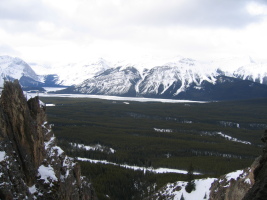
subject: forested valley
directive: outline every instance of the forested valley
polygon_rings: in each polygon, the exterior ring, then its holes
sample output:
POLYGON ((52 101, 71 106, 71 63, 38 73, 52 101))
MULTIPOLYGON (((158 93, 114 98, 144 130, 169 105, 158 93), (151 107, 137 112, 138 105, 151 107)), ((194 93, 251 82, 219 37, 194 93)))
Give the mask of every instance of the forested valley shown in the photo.
POLYGON ((262 145, 260 138, 264 129, 267 129, 267 99, 260 99, 240 101, 193 103, 172 103, 123 101, 77 98, 41 97, 41 100, 47 104, 56 104, 46 108, 49 123, 53 124, 53 129, 59 145, 66 153, 79 161, 82 168, 82 173, 92 181, 99 199, 143 199, 166 184, 180 180, 186 180, 186 174, 173 173, 155 173, 146 169, 152 169, 165 168, 183 170, 187 171, 189 166, 193 166, 195 173, 194 178, 217 177, 223 174, 250 166, 254 159, 260 154, 262 145), (135 170, 123 167, 123 165, 143 167, 143 169, 135 170), (91 160, 105 161, 106 163, 95 163, 91 160), (92 161, 82 161, 83 157, 92 161))

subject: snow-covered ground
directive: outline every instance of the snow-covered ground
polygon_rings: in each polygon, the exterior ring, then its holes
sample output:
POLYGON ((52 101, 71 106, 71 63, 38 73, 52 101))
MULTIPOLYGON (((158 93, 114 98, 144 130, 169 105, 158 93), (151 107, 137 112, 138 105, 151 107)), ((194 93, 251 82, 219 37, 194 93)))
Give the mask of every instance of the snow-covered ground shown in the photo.
POLYGON ((66 87, 42 87, 48 92, 57 91, 62 90, 68 88, 66 87))
POLYGON ((40 179, 44 180, 44 183, 50 183, 51 181, 53 182, 58 180, 56 176, 55 175, 54 169, 50 166, 52 165, 48 165, 47 167, 43 165, 41 165, 38 169, 38 174, 40 177, 40 179))
POLYGON ((154 131, 159 132, 163 132, 170 133, 174 131, 171 129, 164 129, 154 128, 154 131))
POLYGON ((4 160, 6 155, 5 152, 6 151, 0 151, 0 162, 4 160))
POLYGON ((176 200, 180 200, 182 195, 183 195, 184 199, 187 200, 200 200, 209 199, 209 195, 210 191, 209 191, 211 184, 217 179, 213 178, 209 178, 205 179, 199 179, 195 180, 196 188, 196 190, 191 192, 192 193, 187 193, 185 189, 187 182, 179 181, 175 182, 177 183, 173 183, 167 184, 162 191, 158 192, 158 195, 169 197, 169 199, 176 200))
MULTIPOLYGON (((144 174, 147 171, 157 173, 172 173, 187 174, 187 172, 186 170, 182 170, 166 168, 156 168, 158 169, 142 167, 136 166, 132 166, 124 164, 119 164, 111 162, 104 160, 97 160, 85 158, 78 157, 77 159, 81 161, 93 163, 109 164, 125 168, 135 170, 140 170, 144 171, 144 174)), ((196 175, 200 175, 200 173, 196 172, 193 173, 196 175)))
POLYGON ((57 106, 54 104, 45 104, 45 106, 49 107, 53 106, 57 106))
POLYGON ((105 146, 99 144, 93 145, 91 146, 82 144, 74 143, 70 143, 72 147, 75 147, 81 149, 85 149, 87 151, 98 151, 110 153, 114 153, 116 152, 113 148, 109 148, 105 146))
MULTIPOLYGON (((208 103, 205 101, 199 101, 183 100, 165 99, 150 98, 132 97, 123 97, 115 96, 97 95, 78 94, 55 94, 39 93, 39 96, 42 97, 57 97, 76 98, 91 98, 108 100, 123 101, 124 104, 128 104, 130 102, 125 103, 125 101, 129 101, 146 102, 153 102, 172 103, 208 103)), ((27 97, 29 98, 37 96, 36 95, 36 93, 27 93, 27 97)))
POLYGON ((240 124, 238 123, 226 121, 219 121, 219 124, 225 127, 233 127, 240 128, 240 124))
POLYGON ((218 136, 222 137, 227 140, 240 143, 251 145, 251 142, 240 140, 238 139, 223 133, 224 132, 216 131, 211 132, 207 131, 201 131, 200 134, 203 135, 213 136, 220 135, 218 136))
POLYGON ((251 142, 245 141, 240 140, 236 138, 234 138, 221 132, 217 132, 217 134, 226 139, 232 141, 241 143, 246 144, 252 145, 251 144, 251 142))
MULTIPOLYGON (((196 190, 191 192, 192 193, 187 193, 185 189, 187 182, 179 181, 178 181, 174 183, 170 183, 168 184, 157 193, 158 195, 156 196, 162 196, 169 197, 168 199, 176 200, 180 200, 182 195, 183 195, 184 199, 187 200, 205 200, 209 199, 210 189, 212 183, 216 180, 218 180, 215 178, 208 178, 204 179, 196 179, 195 182, 196 186, 196 190)), ((237 171, 227 174, 226 177, 227 181, 229 181, 232 179, 238 180, 237 179, 243 172, 243 170, 237 170, 237 171)), ((160 197, 156 198, 159 199, 159 198, 160 197)))

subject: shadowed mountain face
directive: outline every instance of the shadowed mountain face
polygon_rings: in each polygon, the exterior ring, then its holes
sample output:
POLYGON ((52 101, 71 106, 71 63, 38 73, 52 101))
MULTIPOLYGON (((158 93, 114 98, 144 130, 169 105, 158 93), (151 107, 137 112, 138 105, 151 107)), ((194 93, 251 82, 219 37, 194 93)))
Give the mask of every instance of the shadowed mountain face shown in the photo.
POLYGON ((67 156, 61 148, 56 145, 56 140, 49 124, 47 123, 45 111, 45 106, 37 97, 33 98, 28 101, 25 98, 18 81, 11 82, 5 82, 0 101, 0 183, 0 199, 78 199, 94 199, 93 190, 90 183, 83 177, 81 177, 79 165, 73 161, 73 159, 67 156))
POLYGON ((247 58, 233 59, 228 59, 214 62, 210 61, 204 62, 178 57, 161 60, 154 58, 140 63, 137 61, 128 62, 128 61, 112 63, 102 59, 95 62, 91 61, 66 65, 50 67, 37 67, 32 65, 33 69, 25 62, 18 58, 14 58, 7 56, 0 56, 0 88, 6 79, 13 81, 17 78, 25 91, 34 90, 44 91, 41 87, 45 87, 72 86, 60 92, 62 93, 75 93, 90 94, 156 98, 177 99, 200 100, 210 101, 211 100, 235 100, 257 98, 267 97, 267 68, 265 63, 256 63, 247 58), (38 75, 38 70, 43 75, 38 75))
POLYGON ((181 99, 210 101, 213 100, 235 100, 267 97, 267 85, 262 84, 246 80, 220 75, 208 78, 205 80, 193 81, 187 76, 188 80, 181 76, 178 69, 172 69, 173 76, 170 77, 166 71, 171 69, 165 69, 165 72, 158 72, 163 70, 162 68, 158 68, 155 73, 155 69, 151 70, 142 80, 140 73, 133 68, 128 68, 123 70, 118 69, 106 71, 102 74, 84 81, 82 84, 60 91, 60 93, 73 93, 94 94, 105 95, 126 96, 130 96, 134 97, 137 96, 153 98, 181 99))

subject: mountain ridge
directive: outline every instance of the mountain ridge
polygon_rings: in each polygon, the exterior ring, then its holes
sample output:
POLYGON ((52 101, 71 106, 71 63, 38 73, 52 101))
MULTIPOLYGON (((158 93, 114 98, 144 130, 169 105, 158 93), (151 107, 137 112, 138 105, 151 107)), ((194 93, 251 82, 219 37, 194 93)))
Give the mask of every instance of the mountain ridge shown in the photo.
MULTIPOLYGON (((191 100, 216 100, 239 99, 251 97, 267 97, 265 85, 267 85, 267 64, 257 62, 248 57, 218 60, 216 61, 197 61, 192 59, 179 56, 170 58, 153 58, 149 57, 144 59, 134 60, 115 61, 111 62, 102 58, 88 62, 77 63, 47 68, 47 75, 44 75, 45 68, 40 69, 40 66, 34 65, 35 71, 39 71, 42 75, 30 76, 32 75, 25 75, 17 77, 22 85, 26 87, 35 86, 41 87, 50 86, 55 87, 65 85, 72 87, 60 92, 73 93, 109 95, 147 97, 160 98, 183 99, 188 98, 191 100), (227 94, 227 98, 223 98, 215 95, 220 88, 219 93, 227 94), (253 90, 258 92, 250 92, 246 95, 244 89, 250 91, 250 87, 254 88, 253 90), (241 89, 242 93, 238 91, 234 92, 234 89, 241 89), (233 95, 237 98, 228 98, 233 95), (228 91, 231 85, 233 89, 228 91), (234 84, 239 82, 239 86, 234 84), (240 93, 238 98, 237 93, 240 93)), ((0 57, 0 60, 7 60, 11 63, 9 67, 12 67, 17 58, 14 58, 12 63, 12 57, 0 57)), ((10 77, 11 80, 16 79, 6 74, 4 70, 1 77, 10 77)), ((0 61, 0 69, 4 69, 3 65, 0 61)))

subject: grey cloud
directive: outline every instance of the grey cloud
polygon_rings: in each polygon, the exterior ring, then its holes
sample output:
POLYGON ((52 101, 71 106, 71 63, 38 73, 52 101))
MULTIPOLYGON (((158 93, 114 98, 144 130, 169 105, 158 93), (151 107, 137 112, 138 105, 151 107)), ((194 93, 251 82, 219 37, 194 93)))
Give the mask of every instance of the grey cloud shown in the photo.
MULTIPOLYGON (((255 2, 261 3, 262 4, 266 4, 267 6, 267 1, 265 0, 254 0, 254 3, 255 2)), ((253 1, 253 0, 250 0, 252 1, 253 1)))
MULTIPOLYGON (((167 26, 186 26, 190 28, 200 28, 204 27, 213 28, 219 28, 240 29, 254 22, 259 22, 262 18, 262 16, 253 16, 248 13, 246 6, 251 2, 266 3, 267 1, 261 0, 188 0, 184 1, 170 0, 166 1, 162 0, 148 1, 142 5, 143 1, 133 0, 124 0, 122 5, 124 6, 119 8, 115 5, 111 3, 102 5, 103 7, 97 7, 96 12, 87 12, 91 13, 88 17, 88 24, 81 24, 76 21, 69 20, 67 27, 68 26, 77 33, 81 33, 83 35, 89 34, 97 38, 116 39, 130 38, 134 36, 140 27, 144 29, 152 27, 155 28, 155 32, 158 28, 164 28, 167 26), (136 30, 135 27, 139 27, 136 30)), ((84 8, 83 12, 87 11, 86 5, 84 8)))
POLYGON ((136 16, 131 16, 131 20, 136 21, 145 25, 180 25, 200 27, 218 27, 237 28, 241 28, 251 23, 260 21, 262 18, 262 16, 253 16, 248 13, 246 6, 251 2, 257 2, 261 4, 263 3, 267 4, 266 1, 260 0, 218 0, 187 0, 181 6, 179 1, 164 1, 167 3, 164 5, 160 5, 157 7, 153 6, 141 14, 140 13, 136 16))
POLYGON ((33 1, 35 0, 28 1, 8 0, 1 0, 0 3, 0 19, 5 20, 27 21, 36 21, 44 19, 50 18, 52 9, 48 7, 40 1, 33 1))
POLYGON ((30 0, 26 1, 12 0, 0 0, 0 27, 6 31, 13 34, 25 32, 38 33, 38 22, 43 21, 57 23, 60 21, 60 17, 56 11, 52 8, 46 5, 42 1, 30 0))
POLYGON ((263 16, 252 16, 247 12, 246 7, 249 2, 255 2, 267 5, 267 0, 183 0, 185 1, 171 0, 166 1, 162 0, 148 0, 144 1, 140 0, 123 0, 121 5, 126 7, 119 7, 111 2, 102 1, 104 6, 96 6, 95 4, 87 2, 81 11, 86 19, 80 21, 74 17, 73 18, 66 16, 58 10, 57 11, 46 5, 45 1, 27 0, 29 1, 11 0, 0 0, 0 27, 11 33, 30 32, 37 34, 42 34, 36 25, 40 21, 52 22, 57 27, 64 27, 64 29, 68 29, 70 33, 70 37, 76 37, 81 38, 85 36, 91 35, 97 38, 109 38, 107 39, 129 37, 139 30, 134 27, 144 28, 151 26, 156 28, 163 28, 166 26, 174 26, 181 25, 191 27, 206 27, 217 28, 224 27, 232 29, 242 28, 251 23, 260 21, 263 16))

